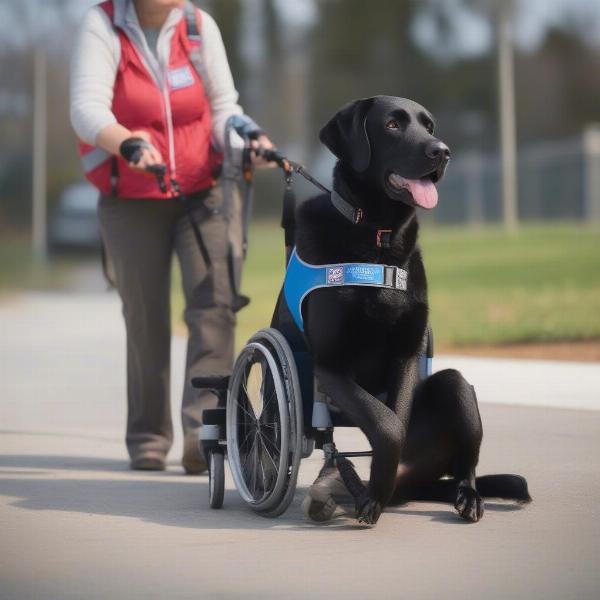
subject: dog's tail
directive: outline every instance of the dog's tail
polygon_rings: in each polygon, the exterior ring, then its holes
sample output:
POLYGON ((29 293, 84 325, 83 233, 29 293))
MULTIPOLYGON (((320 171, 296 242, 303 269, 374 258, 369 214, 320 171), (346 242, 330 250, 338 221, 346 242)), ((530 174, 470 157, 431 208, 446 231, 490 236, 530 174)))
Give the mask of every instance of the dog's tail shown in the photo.
MULTIPOLYGON (((481 476, 476 478, 476 486, 480 495, 485 498, 496 498, 515 501, 521 503, 527 503, 532 501, 526 479, 520 475, 508 474, 498 474, 481 476)), ((399 487, 394 494, 393 502, 403 503, 410 500, 435 501, 452 503, 456 500, 457 482, 454 478, 442 479, 426 484, 415 486, 399 487)))

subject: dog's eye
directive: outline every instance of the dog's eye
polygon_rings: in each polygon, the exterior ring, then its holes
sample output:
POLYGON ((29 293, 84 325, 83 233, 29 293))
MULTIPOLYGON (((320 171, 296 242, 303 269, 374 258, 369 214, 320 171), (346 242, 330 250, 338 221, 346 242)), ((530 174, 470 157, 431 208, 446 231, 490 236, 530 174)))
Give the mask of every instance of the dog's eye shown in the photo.
POLYGON ((425 125, 427 132, 432 135, 434 132, 434 124, 430 121, 425 124, 425 125))
POLYGON ((399 129, 399 122, 394 119, 390 119, 386 124, 386 128, 391 129, 399 129))

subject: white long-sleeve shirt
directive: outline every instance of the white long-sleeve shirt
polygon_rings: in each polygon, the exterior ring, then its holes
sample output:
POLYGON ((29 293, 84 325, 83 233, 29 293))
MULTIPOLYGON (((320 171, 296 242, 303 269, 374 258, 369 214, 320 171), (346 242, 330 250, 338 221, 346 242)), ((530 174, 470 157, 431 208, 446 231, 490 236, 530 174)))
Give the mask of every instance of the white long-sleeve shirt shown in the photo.
MULTIPOLYGON (((72 56, 70 74, 70 110, 72 126, 80 139, 91 145, 96 145, 96 138, 101 130, 117 121, 111 110, 114 84, 120 59, 120 44, 118 36, 106 13, 96 5, 87 12, 81 24, 72 56)), ((218 148, 223 149, 224 124, 231 115, 243 113, 234 84, 220 32, 215 20, 206 11, 201 11, 201 54, 205 75, 205 86, 212 112, 213 138, 218 148)), ((142 56, 159 87, 166 80, 165 71, 169 63, 170 42, 175 29, 183 14, 183 9, 173 9, 161 29, 157 39, 156 54, 150 50, 144 32, 140 26, 132 0, 114 0, 114 24, 124 30, 142 56)))

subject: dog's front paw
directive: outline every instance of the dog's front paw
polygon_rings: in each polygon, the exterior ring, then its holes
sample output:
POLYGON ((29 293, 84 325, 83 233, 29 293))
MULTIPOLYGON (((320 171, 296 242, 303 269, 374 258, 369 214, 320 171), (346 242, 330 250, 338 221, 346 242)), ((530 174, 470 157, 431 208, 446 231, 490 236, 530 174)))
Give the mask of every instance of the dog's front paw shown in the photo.
POLYGON ((484 501, 475 489, 469 485, 460 484, 457 489, 457 494, 455 503, 455 507, 460 516, 464 519, 471 522, 477 522, 482 518, 484 511, 484 501))
POLYGON ((364 524, 373 525, 377 523, 383 509, 383 505, 381 503, 370 496, 366 495, 357 503, 356 514, 359 523, 364 524))

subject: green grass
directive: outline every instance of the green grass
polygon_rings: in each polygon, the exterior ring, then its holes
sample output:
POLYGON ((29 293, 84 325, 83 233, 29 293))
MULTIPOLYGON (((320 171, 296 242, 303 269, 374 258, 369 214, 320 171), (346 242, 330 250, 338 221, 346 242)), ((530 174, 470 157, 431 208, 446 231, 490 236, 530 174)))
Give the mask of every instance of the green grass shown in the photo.
POLYGON ((511 236, 497 227, 477 232, 442 228, 424 230, 422 238, 423 253, 428 276, 432 325, 438 341, 447 345, 467 345, 600 339, 600 229, 568 224, 552 225, 527 225, 511 236))
POLYGON ((21 284, 31 269, 31 252, 28 243, 24 238, 11 236, 10 238, 6 237, 0 240, 0 290, 10 289, 21 284))
MULTIPOLYGON (((437 344, 451 346, 595 339, 600 339, 600 229, 565 223, 548 225, 524 225, 516 234, 509 234, 497 227, 474 230, 440 227, 422 229, 421 242, 428 277, 432 324, 437 344)), ((251 305, 238 314, 238 347, 257 329, 268 325, 284 273, 283 234, 275 222, 256 222, 251 229, 250 250, 244 274, 243 290, 252 298, 251 305)), ((177 276, 173 301, 177 316, 181 315, 183 305, 177 276)))

